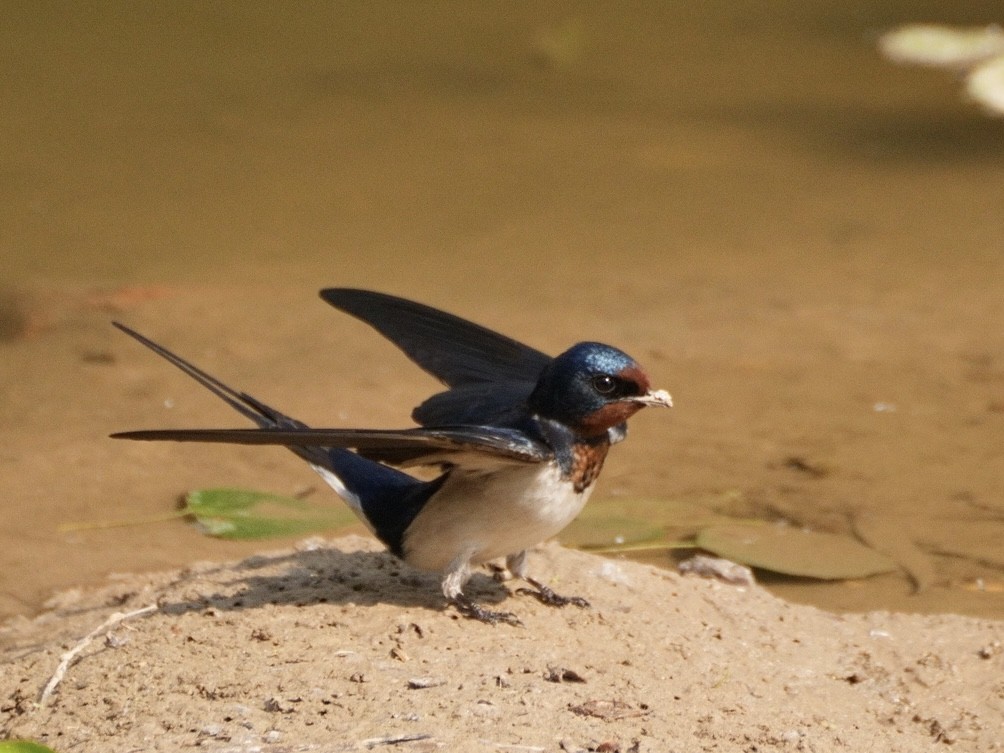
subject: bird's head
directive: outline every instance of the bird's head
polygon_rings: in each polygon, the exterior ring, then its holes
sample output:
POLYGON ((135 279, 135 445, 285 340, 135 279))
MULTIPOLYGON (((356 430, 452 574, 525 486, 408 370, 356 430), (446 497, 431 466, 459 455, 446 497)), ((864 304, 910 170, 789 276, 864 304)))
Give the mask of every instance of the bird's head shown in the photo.
POLYGON ((672 407, 671 396, 665 390, 651 390, 648 375, 635 360, 619 349, 595 342, 585 342, 575 345, 555 358, 542 373, 528 401, 529 408, 539 416, 561 422, 583 436, 596 436, 621 423, 645 406, 672 407))

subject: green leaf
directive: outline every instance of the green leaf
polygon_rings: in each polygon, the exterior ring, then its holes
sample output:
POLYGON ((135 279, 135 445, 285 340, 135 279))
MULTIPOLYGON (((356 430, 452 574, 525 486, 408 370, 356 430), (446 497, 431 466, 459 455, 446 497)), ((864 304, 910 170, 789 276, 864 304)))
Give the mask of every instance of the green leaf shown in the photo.
POLYGON ((200 529, 208 535, 226 539, 254 539, 304 534, 348 526, 356 522, 356 517, 347 509, 326 504, 322 509, 312 505, 306 500, 251 490, 222 488, 191 491, 186 495, 184 513, 192 515, 200 529))
POLYGON ((642 519, 615 514, 601 516, 596 514, 585 520, 574 522, 560 536, 562 543, 567 545, 585 549, 605 548, 610 546, 633 545, 665 540, 666 532, 663 526, 649 523, 642 519))
POLYGON ((675 499, 618 497, 597 500, 586 506, 582 513, 560 534, 560 541, 567 546, 590 549, 601 548, 605 550, 613 546, 629 546, 660 541, 668 542, 667 529, 680 527, 681 522, 701 518, 701 524, 708 522, 708 516, 692 503, 675 499))
POLYGON ((21 740, 23 741, 0 741, 0 753, 56 753, 52 749, 43 745, 37 743, 21 740))
POLYGON ((670 550, 693 545, 682 543, 699 528, 720 523, 735 522, 735 516, 714 512, 714 508, 730 501, 735 496, 731 491, 711 498, 685 499, 637 497, 615 497, 592 501, 582 512, 559 536, 561 544, 578 548, 611 552, 654 551, 660 549, 670 550))
POLYGON ((706 527, 698 532, 695 541, 697 546, 736 562, 783 574, 829 580, 860 578, 895 570, 897 566, 890 558, 845 536, 808 531, 784 525, 749 525, 735 524, 706 527))

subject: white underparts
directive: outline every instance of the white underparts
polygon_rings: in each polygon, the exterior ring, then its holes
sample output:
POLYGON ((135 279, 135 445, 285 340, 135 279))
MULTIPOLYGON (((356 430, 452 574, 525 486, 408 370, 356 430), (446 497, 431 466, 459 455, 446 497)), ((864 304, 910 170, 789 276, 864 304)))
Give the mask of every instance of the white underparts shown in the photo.
POLYGON ((444 573, 443 590, 449 599, 455 597, 469 578, 472 567, 506 556, 508 569, 519 578, 525 574, 524 551, 557 534, 577 516, 588 498, 591 487, 576 493, 571 483, 561 478, 561 472, 556 463, 508 466, 493 472, 474 472, 456 469, 437 493, 429 500, 405 533, 403 544, 404 560, 421 569, 444 573))
MULTIPOLYGON (((577 493, 571 482, 563 478, 556 462, 539 464, 508 464, 492 469, 454 468, 441 487, 428 501, 405 532, 402 549, 405 561, 419 569, 443 573, 442 591, 451 602, 460 597, 474 567, 505 556, 507 568, 516 578, 526 578, 525 551, 560 532, 578 515, 591 493, 592 485, 577 493)), ((351 492, 340 478, 328 469, 312 464, 314 469, 372 531, 359 497, 351 492)))

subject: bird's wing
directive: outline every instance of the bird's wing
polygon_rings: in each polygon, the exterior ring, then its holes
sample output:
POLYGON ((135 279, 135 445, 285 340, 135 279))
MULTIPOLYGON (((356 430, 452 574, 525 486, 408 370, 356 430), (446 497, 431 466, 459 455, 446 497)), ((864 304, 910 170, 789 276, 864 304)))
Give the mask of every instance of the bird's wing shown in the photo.
POLYGON ((412 418, 421 425, 429 427, 459 425, 477 425, 510 426, 526 412, 525 404, 535 385, 532 381, 468 384, 435 394, 427 399, 412 412, 412 418))
POLYGON ((167 440, 285 446, 314 464, 325 455, 321 449, 342 448, 354 449, 362 456, 396 465, 433 464, 459 461, 465 456, 475 455, 475 462, 491 456, 517 462, 541 462, 553 458, 553 452, 545 443, 518 429, 478 425, 471 421, 441 427, 396 430, 336 429, 312 429, 246 393, 235 390, 176 354, 124 325, 113 321, 116 327, 153 351, 197 381, 237 411, 257 424, 258 429, 174 429, 130 431, 111 435, 116 438, 143 440, 167 440))
POLYGON ((354 449, 362 456, 405 465, 449 463, 452 456, 476 454, 529 463, 542 462, 553 457, 553 453, 547 445, 518 430, 478 426, 466 426, 388 430, 310 428, 301 426, 289 428, 231 429, 164 429, 131 431, 112 434, 113 438, 140 440, 158 440, 263 445, 278 445, 293 448, 317 447, 354 449))
POLYGON ((321 299, 369 324, 396 345, 419 366, 448 386, 453 387, 477 383, 514 382, 536 382, 542 371, 552 360, 550 356, 498 333, 453 315, 428 306, 390 295, 357 289, 331 288, 320 291, 321 299))

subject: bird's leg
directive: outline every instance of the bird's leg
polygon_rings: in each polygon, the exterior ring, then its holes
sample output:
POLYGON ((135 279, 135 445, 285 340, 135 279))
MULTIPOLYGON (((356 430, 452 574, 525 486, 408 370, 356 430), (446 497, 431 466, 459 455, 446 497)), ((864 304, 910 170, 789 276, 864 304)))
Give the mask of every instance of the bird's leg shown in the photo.
POLYGON ((462 592, 463 587, 471 575, 470 560, 471 553, 464 553, 456 558, 449 567, 442 581, 442 590, 447 599, 462 616, 492 625, 500 622, 515 626, 522 626, 522 621, 512 612, 488 610, 474 602, 462 592))
POLYGON ((526 560, 526 550, 513 555, 509 555, 506 559, 506 566, 512 574, 533 586, 535 590, 527 589, 517 589, 516 593, 530 595, 536 598, 543 604, 550 606, 562 607, 571 604, 583 608, 591 606, 585 598, 574 596, 563 596, 558 594, 545 584, 527 575, 526 560))

